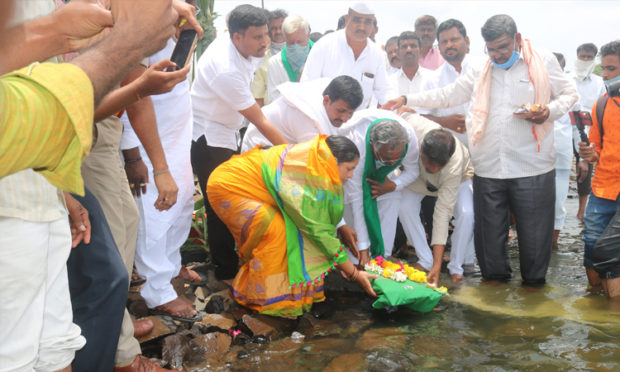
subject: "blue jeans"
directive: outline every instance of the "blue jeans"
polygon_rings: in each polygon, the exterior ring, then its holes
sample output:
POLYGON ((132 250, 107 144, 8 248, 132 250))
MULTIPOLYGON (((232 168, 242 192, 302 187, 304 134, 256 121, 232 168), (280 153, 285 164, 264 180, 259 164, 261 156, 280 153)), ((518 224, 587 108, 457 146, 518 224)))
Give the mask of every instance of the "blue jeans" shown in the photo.
POLYGON ((616 201, 597 197, 592 192, 590 195, 584 217, 584 221, 585 227, 583 231, 584 251, 584 266, 590 269, 594 269, 592 261, 592 250, 595 244, 605 229, 616 212, 616 201))

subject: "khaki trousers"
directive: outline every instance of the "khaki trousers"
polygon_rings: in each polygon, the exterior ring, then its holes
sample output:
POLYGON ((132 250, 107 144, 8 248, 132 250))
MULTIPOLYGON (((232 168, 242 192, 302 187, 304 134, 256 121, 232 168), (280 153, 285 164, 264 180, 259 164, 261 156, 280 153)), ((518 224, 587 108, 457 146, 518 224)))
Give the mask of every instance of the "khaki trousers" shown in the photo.
MULTIPOLYGON (((115 117, 111 117, 96 123, 97 137, 90 154, 84 161, 81 168, 85 185, 96 197, 102 208, 128 273, 131 278, 134 259, 139 219, 139 215, 136 204, 130 191, 129 185, 119 154, 119 150, 123 127, 122 121, 115 117)), ((133 336, 133 322, 126 308, 123 321, 115 360, 116 364, 125 364, 132 361, 141 351, 139 343, 133 336)))

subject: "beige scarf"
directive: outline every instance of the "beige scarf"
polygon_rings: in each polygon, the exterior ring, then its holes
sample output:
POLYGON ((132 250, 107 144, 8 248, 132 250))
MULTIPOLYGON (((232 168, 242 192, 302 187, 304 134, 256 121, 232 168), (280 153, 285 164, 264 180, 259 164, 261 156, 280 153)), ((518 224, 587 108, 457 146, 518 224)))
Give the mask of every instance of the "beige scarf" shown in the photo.
MULTIPOLYGON (((478 79, 477 85, 477 89, 472 118, 472 132, 471 139, 472 145, 476 145, 483 135, 488 115, 491 87, 493 65, 489 59, 486 63, 478 79)), ((522 52, 525 62, 528 67, 529 77, 534 86, 535 92, 535 104, 547 106, 550 100, 551 88, 546 67, 540 55, 532 48, 529 40, 523 39, 521 45, 522 52)), ((553 123, 548 120, 541 124, 532 124, 532 133, 538 145, 538 151, 540 151, 540 145, 545 136, 553 127, 553 123)))

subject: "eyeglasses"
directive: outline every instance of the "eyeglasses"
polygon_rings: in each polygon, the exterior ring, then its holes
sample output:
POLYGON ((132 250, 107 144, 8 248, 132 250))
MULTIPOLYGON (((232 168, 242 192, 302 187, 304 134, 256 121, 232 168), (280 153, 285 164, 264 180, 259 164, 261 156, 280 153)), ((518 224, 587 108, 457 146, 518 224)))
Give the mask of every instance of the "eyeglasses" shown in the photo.
POLYGON ((513 43, 512 47, 508 46, 496 49, 490 48, 489 48, 485 45, 484 49, 484 53, 488 55, 494 54, 492 55, 500 54, 504 55, 509 53, 516 48, 514 48, 515 46, 516 40, 514 40, 513 43))
POLYGON ((377 151, 373 149, 374 155, 376 160, 381 163, 386 165, 389 166, 393 165, 397 163, 400 157, 399 157, 395 159, 384 159, 377 151))

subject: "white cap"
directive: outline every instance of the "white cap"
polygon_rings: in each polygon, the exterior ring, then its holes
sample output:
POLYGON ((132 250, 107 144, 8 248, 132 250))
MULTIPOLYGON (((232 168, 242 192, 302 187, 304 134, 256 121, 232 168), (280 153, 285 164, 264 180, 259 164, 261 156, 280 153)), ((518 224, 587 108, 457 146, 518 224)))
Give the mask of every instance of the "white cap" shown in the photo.
POLYGON ((357 2, 350 6, 350 9, 360 14, 367 15, 374 15, 375 13, 373 9, 365 2, 357 2))

